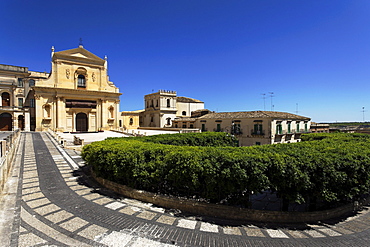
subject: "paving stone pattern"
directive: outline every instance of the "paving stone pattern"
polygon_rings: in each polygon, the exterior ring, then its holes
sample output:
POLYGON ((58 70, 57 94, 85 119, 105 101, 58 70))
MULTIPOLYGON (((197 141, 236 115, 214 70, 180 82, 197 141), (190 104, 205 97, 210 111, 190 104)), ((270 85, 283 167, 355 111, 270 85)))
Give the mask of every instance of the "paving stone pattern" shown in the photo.
POLYGON ((86 182, 81 182, 83 174, 75 168, 84 163, 78 154, 72 154, 68 157, 48 134, 44 132, 24 132, 21 136, 21 140, 17 158, 20 163, 20 170, 17 200, 19 211, 14 218, 11 240, 11 246, 350 246, 369 246, 370 213, 365 209, 361 214, 338 223, 330 224, 310 225, 308 230, 296 230, 280 227, 270 228, 251 225, 226 226, 194 219, 196 217, 180 217, 147 203, 108 194, 86 182))

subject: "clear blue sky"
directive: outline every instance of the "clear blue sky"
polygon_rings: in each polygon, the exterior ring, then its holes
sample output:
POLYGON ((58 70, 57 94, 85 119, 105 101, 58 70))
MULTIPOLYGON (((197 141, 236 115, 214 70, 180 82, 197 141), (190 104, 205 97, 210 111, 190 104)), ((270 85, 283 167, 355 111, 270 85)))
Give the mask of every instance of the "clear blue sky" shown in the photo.
POLYGON ((50 47, 55 46, 56 51, 76 48, 81 37, 86 49, 102 58, 107 54, 110 78, 123 94, 121 98, 121 110, 136 110, 144 108, 143 95, 162 89, 177 91, 179 96, 186 96, 204 101, 207 109, 218 111, 243 111, 271 109, 270 91, 274 93, 273 102, 274 110, 295 113, 298 105, 298 114, 309 117, 318 122, 363 121, 362 107, 365 107, 365 122, 370 120, 370 0, 343 1, 339 0, 328 1, 268 0, 239 1, 229 0, 159 0, 49 1, 34 1, 2 0, 0 4, 0 63, 27 67, 31 70, 50 72, 50 47), (264 107, 263 93, 267 93, 264 107))

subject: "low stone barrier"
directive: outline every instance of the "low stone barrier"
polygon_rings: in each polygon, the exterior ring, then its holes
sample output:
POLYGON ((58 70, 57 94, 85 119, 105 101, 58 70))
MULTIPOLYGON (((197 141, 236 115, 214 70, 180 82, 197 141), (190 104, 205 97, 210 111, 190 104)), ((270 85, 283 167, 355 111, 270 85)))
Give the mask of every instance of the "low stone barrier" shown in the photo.
POLYGON ((2 192, 4 188, 4 186, 8 178, 10 170, 12 169, 14 155, 18 146, 20 133, 20 130, 15 130, 12 134, 8 136, 6 140, 0 140, 0 192, 2 192))
POLYGON ((346 215, 359 209, 361 205, 357 202, 345 205, 334 209, 311 212, 295 212, 267 211, 243 208, 200 202, 194 200, 160 195, 146 191, 138 190, 96 176, 92 170, 92 174, 96 181, 105 187, 122 195, 135 199, 154 204, 166 208, 176 209, 197 215, 209 216, 222 219, 234 220, 240 222, 246 222, 250 221, 268 223, 293 223, 316 222, 339 217, 346 215))

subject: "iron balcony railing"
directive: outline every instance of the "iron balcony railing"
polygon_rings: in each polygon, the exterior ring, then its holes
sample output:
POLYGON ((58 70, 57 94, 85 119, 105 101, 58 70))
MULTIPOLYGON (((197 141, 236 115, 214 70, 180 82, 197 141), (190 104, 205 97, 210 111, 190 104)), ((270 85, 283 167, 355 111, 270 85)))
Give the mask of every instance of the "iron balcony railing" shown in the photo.
POLYGON ((18 110, 22 110, 23 108, 24 107, 14 106, 0 106, 0 110, 13 111, 18 110))
POLYGON ((301 129, 299 130, 289 130, 291 131, 286 130, 278 131, 274 134, 279 135, 284 135, 299 134, 307 133, 311 132, 309 130, 301 129))
POLYGON ((264 136, 265 134, 265 132, 263 131, 259 131, 251 130, 251 135, 257 135, 264 136))

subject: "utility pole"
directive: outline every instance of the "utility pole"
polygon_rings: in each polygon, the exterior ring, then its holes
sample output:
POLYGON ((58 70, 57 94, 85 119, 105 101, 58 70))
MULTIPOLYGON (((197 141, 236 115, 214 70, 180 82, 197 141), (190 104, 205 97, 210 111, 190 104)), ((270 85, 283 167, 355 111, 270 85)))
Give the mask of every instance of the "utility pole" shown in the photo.
POLYGON ((364 116, 365 111, 365 107, 362 107, 363 118, 363 122, 365 122, 365 114, 364 116))

